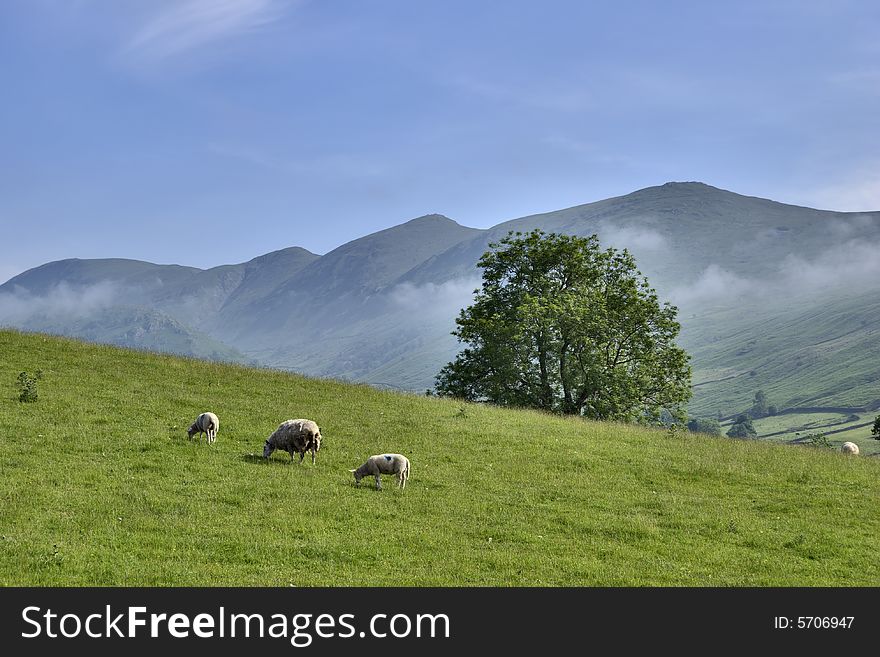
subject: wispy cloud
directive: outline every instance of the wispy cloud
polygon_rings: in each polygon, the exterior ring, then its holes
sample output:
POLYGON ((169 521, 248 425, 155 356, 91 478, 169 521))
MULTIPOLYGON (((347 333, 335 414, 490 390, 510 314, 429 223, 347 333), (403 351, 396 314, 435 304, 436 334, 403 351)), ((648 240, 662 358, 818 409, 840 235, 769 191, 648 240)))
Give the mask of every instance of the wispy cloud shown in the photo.
POLYGON ((647 252, 664 252, 668 250, 669 246, 667 241, 663 235, 653 229, 637 227, 632 225, 626 226, 617 226, 610 222, 602 221, 598 227, 600 238, 604 246, 612 246, 618 249, 625 248, 639 254, 647 252))
POLYGON ((858 239, 852 239, 829 248, 820 255, 809 259, 790 254, 781 261, 773 275, 765 278, 743 277, 714 264, 708 267, 690 284, 677 287, 671 291, 669 296, 674 303, 686 307, 696 304, 723 300, 726 304, 744 297, 765 302, 780 298, 791 298, 803 295, 812 296, 818 293, 876 289, 880 284, 880 259, 876 258, 880 243, 858 239))
POLYGON ((440 317, 445 318, 453 317, 463 308, 473 302, 474 290, 480 287, 481 279, 468 277, 455 279, 439 284, 429 283, 417 285, 408 282, 396 285, 390 292, 389 296, 394 306, 399 309, 406 310, 412 318, 423 318, 427 316, 434 318, 440 317))
POLYGON ((244 33, 253 32, 280 19, 289 3, 284 3, 277 0, 187 0, 183 2, 176 2, 142 26, 130 39, 123 50, 130 58, 151 61, 164 60, 244 33))
POLYGON ((18 289, 14 292, 0 292, 0 326, 22 326, 36 317, 52 319, 63 318, 68 319, 81 318, 114 305, 125 296, 125 292, 119 284, 109 281, 87 286, 73 286, 63 281, 41 295, 33 295, 18 289))

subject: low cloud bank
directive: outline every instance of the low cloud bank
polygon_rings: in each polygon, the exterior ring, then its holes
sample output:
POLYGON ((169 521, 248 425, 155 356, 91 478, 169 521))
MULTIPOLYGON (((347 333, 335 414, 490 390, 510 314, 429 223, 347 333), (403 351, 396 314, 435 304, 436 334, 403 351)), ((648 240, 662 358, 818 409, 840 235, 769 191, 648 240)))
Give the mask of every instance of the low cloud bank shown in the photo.
POLYGON ((600 242, 603 247, 612 246, 619 250, 626 249, 637 254, 645 253, 665 252, 669 247, 666 237, 651 228, 639 228, 632 226, 617 226, 603 221, 598 227, 600 242))
POLYGON ((760 300, 765 300, 780 296, 794 297, 841 290, 864 291, 880 288, 880 242, 871 242, 851 240, 828 250, 816 258, 808 259, 791 254, 781 261, 775 274, 766 278, 743 277, 713 264, 706 268, 698 278, 690 284, 674 288, 669 295, 673 303, 684 306, 721 300, 729 301, 748 296, 760 300))
POLYGON ((108 281, 86 286, 73 286, 63 281, 43 295, 35 295, 20 289, 13 292, 0 293, 0 325, 11 326, 21 326, 34 317, 65 318, 82 318, 119 303, 123 296, 123 290, 119 284, 108 281))
POLYGON ((389 296, 394 306, 402 310, 413 313, 413 319, 417 320, 426 317, 455 317, 458 311, 472 303, 475 289, 481 287, 481 279, 476 277, 470 277, 451 280, 440 284, 429 283, 417 285, 409 283, 398 284, 389 292, 389 296))

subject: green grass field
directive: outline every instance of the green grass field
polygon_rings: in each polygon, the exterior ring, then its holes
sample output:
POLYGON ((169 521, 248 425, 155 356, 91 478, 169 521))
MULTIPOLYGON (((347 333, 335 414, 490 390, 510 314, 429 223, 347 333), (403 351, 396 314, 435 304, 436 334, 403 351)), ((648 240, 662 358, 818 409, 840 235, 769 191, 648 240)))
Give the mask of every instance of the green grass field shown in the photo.
MULTIPOLYGON (((817 413, 789 413, 757 419, 752 422, 758 434, 758 438, 783 443, 811 434, 824 434, 832 446, 838 449, 843 442, 849 441, 858 444, 862 456, 872 456, 880 454, 880 442, 871 434, 872 424, 877 412, 861 413, 817 413)), ((732 424, 728 421, 724 426, 725 431, 732 424)))
POLYGON ((0 331, 0 585, 342 585, 757 586, 880 585, 880 460, 796 447, 665 432, 465 404, 286 374, 117 349, 50 337, 0 331), (282 420, 301 417, 317 420, 325 439, 315 467, 276 453, 268 464, 259 458, 264 440, 282 420), (387 477, 380 493, 365 481, 356 489, 348 469, 385 450, 410 456, 413 476, 403 492, 387 477), (214 410, 222 420, 218 440, 212 446, 187 441, 185 427, 203 410, 214 410), (42 369, 38 402, 26 404, 17 400, 16 377, 20 371, 42 369))

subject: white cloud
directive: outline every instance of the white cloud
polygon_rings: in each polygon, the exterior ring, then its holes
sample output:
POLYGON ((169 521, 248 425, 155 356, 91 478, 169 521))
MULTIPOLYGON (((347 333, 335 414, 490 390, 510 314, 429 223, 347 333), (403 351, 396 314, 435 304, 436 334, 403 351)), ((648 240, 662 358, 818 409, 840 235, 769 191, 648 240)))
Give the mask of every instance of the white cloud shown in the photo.
POLYGON ((613 246, 618 249, 625 248, 632 252, 639 253, 665 251, 669 245, 663 235, 653 229, 630 226, 616 226, 607 222, 602 222, 599 227, 599 233, 603 246, 613 246))
POLYGON ((880 287, 880 258, 876 257, 880 249, 880 243, 854 239, 830 248, 820 255, 809 260, 790 253, 781 263, 774 274, 763 279, 741 277, 714 264, 705 269, 694 282, 673 289, 669 295, 674 303, 683 306, 720 300, 728 302, 747 295, 765 300, 783 297, 788 298, 825 292, 848 290, 868 290, 880 287))
POLYGON ((161 60, 212 44, 236 35, 254 31, 276 21, 281 17, 285 3, 274 0, 188 0, 184 2, 171 3, 170 7, 151 20, 133 35, 125 47, 126 54, 131 57, 149 60, 161 60))
POLYGON ((794 255, 789 255, 780 265, 781 283, 783 290, 789 290, 794 294, 844 287, 865 289, 876 287, 880 281, 880 259, 877 255, 880 244, 857 240, 852 240, 831 248, 816 258, 809 261, 794 255))
POLYGON ((394 305, 417 316, 448 317, 454 316, 459 310, 472 303, 474 290, 479 288, 481 284, 481 278, 464 278, 451 280, 440 284, 429 283, 418 285, 407 283, 398 284, 389 293, 389 297, 394 305))
POLYGON ((12 326, 21 325, 36 316, 55 318, 60 317, 85 317, 94 312, 112 306, 124 296, 119 285, 109 281, 83 287, 74 287, 63 281, 50 289, 45 295, 35 295, 22 291, 0 293, 0 326, 12 326))
POLYGON ((835 219, 829 222, 829 229, 833 235, 839 238, 846 238, 851 239, 862 234, 871 234, 876 231, 876 227, 880 226, 880 217, 868 214, 854 214, 839 219, 835 219))
POLYGON ((670 298, 674 303, 684 306, 691 304, 721 299, 728 300, 739 297, 758 288, 755 281, 741 277, 712 263, 692 284, 675 288, 670 292, 670 298))

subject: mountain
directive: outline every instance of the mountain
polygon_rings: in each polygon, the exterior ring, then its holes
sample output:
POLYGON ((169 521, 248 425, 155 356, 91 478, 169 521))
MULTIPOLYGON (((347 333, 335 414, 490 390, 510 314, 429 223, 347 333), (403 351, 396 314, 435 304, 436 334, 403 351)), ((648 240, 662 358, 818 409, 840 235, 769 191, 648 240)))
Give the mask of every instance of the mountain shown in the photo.
POLYGON ((747 408, 756 388, 771 392, 778 406, 865 406, 880 398, 880 359, 873 330, 880 320, 880 213, 841 213, 800 207, 734 193, 697 182, 673 183, 642 189, 630 194, 500 223, 488 229, 467 228, 442 215, 427 215, 352 241, 320 256, 295 246, 247 261, 206 270, 125 260, 69 260, 46 264, 19 275, 0 287, 0 324, 161 350, 163 341, 202 356, 213 353, 319 376, 340 378, 422 392, 459 347, 450 333, 459 309, 468 303, 479 282, 478 258, 509 231, 541 230, 581 235, 597 234, 602 244, 630 250, 658 294, 679 306, 683 345, 693 356, 695 391, 691 412, 707 415, 728 415, 747 408), (142 337, 146 310, 159 314, 147 325, 190 334, 189 341, 142 337))

